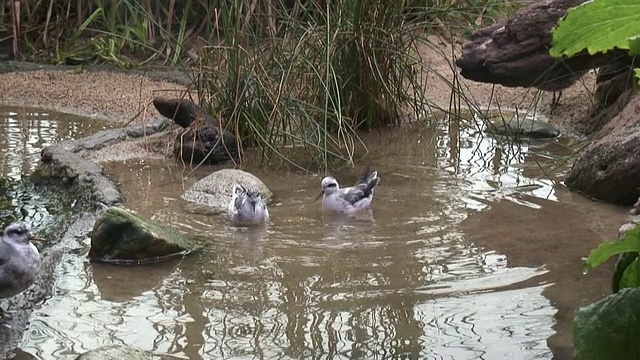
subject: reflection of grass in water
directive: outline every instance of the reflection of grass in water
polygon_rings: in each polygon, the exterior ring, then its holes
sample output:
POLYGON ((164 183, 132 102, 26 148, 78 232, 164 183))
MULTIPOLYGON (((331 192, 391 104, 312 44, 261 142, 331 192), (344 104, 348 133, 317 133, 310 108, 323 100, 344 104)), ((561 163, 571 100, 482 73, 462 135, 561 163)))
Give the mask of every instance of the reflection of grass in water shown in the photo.
POLYGON ((0 225, 2 229, 12 222, 17 221, 24 221, 29 222, 36 233, 50 232, 44 228, 49 228, 54 225, 64 223, 63 218, 71 214, 71 204, 68 199, 64 198, 60 191, 56 191, 51 187, 38 185, 32 181, 29 177, 25 177, 19 180, 15 180, 8 178, 0 178, 0 225))

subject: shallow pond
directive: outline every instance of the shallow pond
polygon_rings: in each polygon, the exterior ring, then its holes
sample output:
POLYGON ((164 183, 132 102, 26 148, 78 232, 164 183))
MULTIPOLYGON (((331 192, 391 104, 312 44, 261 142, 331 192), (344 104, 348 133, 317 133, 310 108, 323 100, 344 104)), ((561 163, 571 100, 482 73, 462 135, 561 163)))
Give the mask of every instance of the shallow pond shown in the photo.
POLYGON ((52 144, 87 136, 111 126, 107 122, 93 121, 71 115, 52 112, 45 112, 38 109, 19 107, 6 107, 0 106, 0 117, 4 120, 0 124, 0 225, 5 225, 15 220, 25 220, 33 223, 36 227, 45 225, 51 221, 55 221, 57 213, 61 211, 60 206, 55 200, 44 197, 42 193, 25 175, 30 174, 36 167, 40 159, 40 153, 43 148, 52 144))
MULTIPOLYGON (((579 259, 604 237, 614 236, 623 219, 623 210, 590 201, 567 191, 559 181, 568 168, 559 158, 570 153, 570 138, 529 144, 512 144, 483 135, 475 128, 459 128, 453 123, 438 128, 416 127, 383 130, 363 135, 371 153, 367 157, 382 178, 373 206, 373 217, 348 220, 323 215, 314 199, 318 193, 321 176, 276 169, 246 168, 261 178, 276 194, 271 223, 265 229, 239 229, 228 226, 224 217, 197 215, 186 212, 180 195, 189 185, 218 167, 201 168, 188 177, 189 170, 170 161, 147 159, 107 164, 108 171, 124 192, 129 209, 209 241, 206 251, 177 261, 141 267, 119 267, 87 262, 88 238, 72 241, 58 268, 55 295, 34 313, 21 350, 43 359, 71 359, 83 352, 107 344, 129 345, 180 358, 198 359, 293 358, 528 359, 571 358, 571 311, 608 293, 608 270, 596 271, 582 277, 579 259)), ((359 169, 341 169, 332 174, 344 183, 354 182, 359 169)), ((19 171, 28 172, 36 158, 31 160, 19 171)))

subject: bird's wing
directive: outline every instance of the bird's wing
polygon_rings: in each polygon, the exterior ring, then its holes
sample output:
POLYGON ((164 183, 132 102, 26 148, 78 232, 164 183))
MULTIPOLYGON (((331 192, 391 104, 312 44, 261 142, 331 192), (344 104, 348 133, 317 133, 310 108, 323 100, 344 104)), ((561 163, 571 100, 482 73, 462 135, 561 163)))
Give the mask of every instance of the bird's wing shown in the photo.
POLYGON ((14 248, 10 246, 1 239, 0 240, 0 267, 9 262, 11 258, 11 257, 16 255, 16 252, 14 248))
POLYGON ((234 205, 235 209, 239 210, 240 209, 243 207, 243 197, 241 196, 237 196, 234 201, 234 205))
POLYGON ((371 193, 370 191, 366 191, 367 189, 366 184, 359 184, 359 185, 345 189, 342 193, 342 197, 347 201, 352 204, 354 204, 369 196, 371 193))

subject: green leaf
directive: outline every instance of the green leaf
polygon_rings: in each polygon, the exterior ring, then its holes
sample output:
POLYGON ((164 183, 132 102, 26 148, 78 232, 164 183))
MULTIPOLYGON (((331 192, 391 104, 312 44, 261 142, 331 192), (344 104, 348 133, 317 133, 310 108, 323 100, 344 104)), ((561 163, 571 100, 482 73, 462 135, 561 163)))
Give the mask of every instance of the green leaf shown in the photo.
POLYGON ((561 20, 553 31, 552 38, 552 47, 549 54, 554 57, 570 57, 586 49, 591 54, 608 51, 615 48, 624 49, 629 49, 628 38, 640 35, 640 0, 594 0, 568 10, 567 15, 561 20))
POLYGON ((640 306, 640 288, 624 289, 601 300, 576 311, 573 323, 574 360, 631 359, 640 359, 640 342, 636 341, 640 330, 640 306))
POLYGON ((620 281, 619 286, 620 289, 625 288, 636 288, 640 287, 640 262, 637 258, 624 270, 623 275, 620 281))
POLYGON ((635 70, 635 74, 636 78, 640 79, 640 68, 636 68, 635 70))
POLYGON ((640 252, 640 230, 636 224, 637 227, 627 232, 624 238, 618 241, 610 241, 601 243, 597 248, 591 251, 588 258, 582 260, 583 264, 583 271, 587 271, 598 266, 609 259, 612 256, 628 252, 640 252))
POLYGON ((639 253, 637 252, 628 252, 626 253, 620 254, 615 266, 611 284, 613 293, 618 292, 621 288, 628 287, 638 287, 637 285, 633 286, 627 286, 634 281, 630 278, 633 271, 631 269, 629 274, 626 273, 629 266, 633 264, 637 267, 640 262, 636 261, 638 257, 639 253))
POLYGON ((640 54, 640 36, 636 36, 628 39, 629 47, 631 56, 632 55, 636 55, 640 54))

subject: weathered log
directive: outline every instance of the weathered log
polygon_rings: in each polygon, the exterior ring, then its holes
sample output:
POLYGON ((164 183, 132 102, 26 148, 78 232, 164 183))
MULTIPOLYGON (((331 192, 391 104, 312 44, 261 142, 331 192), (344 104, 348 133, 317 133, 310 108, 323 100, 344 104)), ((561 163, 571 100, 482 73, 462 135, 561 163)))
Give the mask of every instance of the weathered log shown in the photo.
POLYGON ((185 99, 169 99, 157 96, 153 101, 154 106, 164 116, 171 119, 185 129, 177 135, 174 144, 174 155, 186 163, 195 164, 202 162, 209 164, 214 164, 238 159, 238 145, 233 134, 221 128, 214 119, 193 102, 185 99))
POLYGON ((586 1, 584 0, 546 0, 529 5, 516 11, 510 18, 502 20, 495 24, 475 31, 468 42, 463 45, 461 57, 455 63, 461 70, 461 75, 468 79, 480 82, 499 84, 510 87, 535 87, 548 91, 560 91, 576 82, 587 71, 609 63, 616 55, 611 53, 590 55, 585 51, 567 59, 557 60, 548 55, 551 46, 552 30, 560 19, 565 15, 568 9, 586 1))
POLYGON ((184 128, 188 127, 199 117, 203 118, 206 121, 214 122, 213 118, 201 110, 196 104, 189 100, 185 99, 170 99, 162 97, 157 97, 152 100, 154 105, 160 114, 172 120, 177 124, 184 128))

